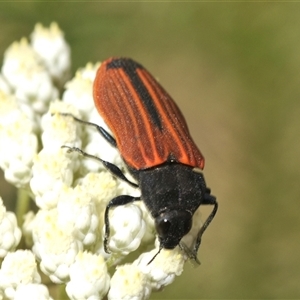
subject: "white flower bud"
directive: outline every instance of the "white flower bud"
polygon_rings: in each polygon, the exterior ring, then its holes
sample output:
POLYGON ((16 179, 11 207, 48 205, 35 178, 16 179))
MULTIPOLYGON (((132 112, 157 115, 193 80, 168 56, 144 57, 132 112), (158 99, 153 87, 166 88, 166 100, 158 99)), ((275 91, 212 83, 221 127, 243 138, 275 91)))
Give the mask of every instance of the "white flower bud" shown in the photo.
POLYGON ((182 273, 186 257, 178 246, 176 248, 172 250, 162 249, 160 252, 150 264, 149 263, 157 253, 159 249, 155 249, 149 252, 143 253, 133 264, 137 266, 143 273, 147 275, 150 282, 153 290, 159 290, 173 282, 176 276, 178 276, 182 273))
POLYGON ((55 283, 61 283, 69 281, 69 268, 73 263, 78 252, 83 249, 82 243, 75 239, 72 234, 73 228, 67 227, 62 227, 58 222, 58 213, 56 209, 46 211, 40 209, 36 216, 34 229, 33 230, 33 239, 34 243, 33 250, 37 257, 41 260, 40 265, 41 270, 55 283))
POLYGON ((42 137, 43 149, 47 148, 47 152, 57 152, 63 145, 67 145, 80 148, 81 146, 80 126, 76 123, 72 117, 68 116, 64 116, 58 113, 70 113, 77 117, 79 111, 73 106, 64 103, 60 101, 56 101, 50 104, 49 112, 41 117, 41 126, 43 131, 41 139, 42 137))
POLYGON ((110 277, 107 271, 107 267, 105 262, 102 256, 94 254, 87 252, 79 252, 74 263, 70 267, 70 280, 67 284, 66 289, 68 296, 72 299, 102 299, 106 294, 109 288, 110 277))
POLYGON ((15 252, 7 254, 2 263, 0 271, 0 288, 4 290, 5 296, 9 299, 14 299, 15 293, 17 286, 21 284, 40 283, 41 279, 37 271, 37 267, 34 256, 32 252, 28 250, 18 250, 15 252))
POLYGON ((67 227, 72 229, 72 234, 74 238, 82 242, 84 246, 90 246, 95 243, 100 232, 98 227, 99 221, 95 203, 93 201, 87 190, 82 189, 80 186, 76 186, 74 189, 70 188, 63 189, 60 194, 60 198, 57 205, 58 217, 58 224, 63 228, 67 227))
POLYGON ((4 57, 4 62, 2 68, 3 74, 10 85, 13 89, 16 96, 20 101, 28 104, 39 114, 44 113, 47 109, 49 102, 57 98, 58 94, 58 90, 54 87, 49 74, 45 68, 41 60, 28 43, 27 39, 23 39, 19 42, 14 42, 6 51, 4 57))
POLYGON ((114 177, 107 171, 95 173, 92 172, 88 173, 85 177, 81 178, 78 183, 83 189, 88 191, 93 200, 100 209, 104 210, 108 202, 112 199, 117 195, 118 188, 118 184, 114 177))
POLYGON ((110 251, 119 253, 125 255, 135 250, 139 247, 142 238, 145 232, 145 223, 142 217, 142 213, 139 207, 134 204, 127 204, 129 205, 119 206, 111 209, 111 212, 109 216, 110 226, 110 234, 108 247, 110 251))
POLYGON ((40 23, 36 24, 33 32, 31 35, 31 43, 32 47, 42 60, 48 71, 55 82, 59 83, 59 86, 63 86, 66 81, 70 76, 71 60, 71 53, 70 48, 66 41, 65 41, 63 32, 60 29, 56 22, 51 23, 49 28, 43 27, 40 23))
POLYGON ((70 186, 73 180, 73 169, 72 167, 73 163, 70 155, 66 155, 64 149, 57 149, 59 150, 55 153, 52 152, 48 153, 44 150, 39 153, 34 160, 34 164, 32 168, 33 175, 30 184, 32 191, 36 196, 35 200, 37 205, 41 208, 48 209, 55 207, 57 204, 61 190, 67 186, 70 186))
POLYGON ((18 84, 24 84, 22 82, 23 76, 22 72, 23 72, 31 67, 36 68, 39 66, 42 70, 43 68, 41 61, 39 57, 28 43, 27 38, 22 38, 20 42, 15 42, 8 47, 4 54, 4 59, 2 67, 2 72, 7 81, 14 90, 17 89, 18 84))
POLYGON ((118 266, 115 272, 111 279, 110 285, 110 289, 108 295, 108 300, 145 300, 150 297, 151 289, 147 275, 142 272, 137 266, 126 264, 128 265, 118 266))

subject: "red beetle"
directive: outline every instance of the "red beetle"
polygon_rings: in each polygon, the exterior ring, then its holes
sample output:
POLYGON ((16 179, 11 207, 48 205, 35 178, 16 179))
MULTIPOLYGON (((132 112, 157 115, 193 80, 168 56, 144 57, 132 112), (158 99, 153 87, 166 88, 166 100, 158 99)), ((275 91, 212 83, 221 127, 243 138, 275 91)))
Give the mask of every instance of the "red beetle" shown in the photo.
MULTIPOLYGON (((210 190, 206 185, 203 175, 200 170, 204 168, 204 158, 191 137, 185 120, 178 107, 166 91, 142 65, 129 58, 110 58, 103 62, 99 68, 94 82, 93 93, 95 105, 99 113, 113 133, 114 138, 103 128, 92 123, 107 141, 118 148, 131 174, 137 180, 138 184, 130 182, 122 173, 118 167, 108 162, 99 159, 111 173, 134 186, 138 186, 141 191, 141 197, 134 197, 127 195, 121 195, 111 200, 107 206, 105 214, 105 221, 106 229, 104 243, 105 252, 109 252, 107 245, 110 231, 108 212, 111 207, 122 205, 142 199, 154 219, 160 245, 160 249, 151 262, 162 248, 173 249, 178 245, 187 252, 189 256, 197 261, 197 253, 203 233, 216 214, 218 208, 218 204, 215 197, 210 194, 210 190), (194 243, 193 249, 189 250, 180 240, 191 230, 193 215, 200 205, 213 205, 214 207, 212 211, 201 228, 194 243)), ((82 151, 76 148, 71 149, 82 153, 82 151)))

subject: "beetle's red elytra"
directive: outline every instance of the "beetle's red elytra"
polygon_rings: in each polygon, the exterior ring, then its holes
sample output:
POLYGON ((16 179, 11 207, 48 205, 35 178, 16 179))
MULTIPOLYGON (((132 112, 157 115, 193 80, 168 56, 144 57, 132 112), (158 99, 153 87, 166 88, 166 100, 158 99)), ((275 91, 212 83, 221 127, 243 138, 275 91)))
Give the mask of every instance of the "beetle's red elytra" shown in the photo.
POLYGON ((118 148, 125 162, 132 168, 139 170, 146 169, 160 165, 168 161, 173 161, 194 167, 203 169, 204 165, 204 159, 191 137, 184 117, 175 103, 169 95, 150 73, 139 64, 129 59, 120 59, 110 58, 102 63, 98 70, 94 84, 94 98, 95 104, 99 113, 115 135, 118 148))

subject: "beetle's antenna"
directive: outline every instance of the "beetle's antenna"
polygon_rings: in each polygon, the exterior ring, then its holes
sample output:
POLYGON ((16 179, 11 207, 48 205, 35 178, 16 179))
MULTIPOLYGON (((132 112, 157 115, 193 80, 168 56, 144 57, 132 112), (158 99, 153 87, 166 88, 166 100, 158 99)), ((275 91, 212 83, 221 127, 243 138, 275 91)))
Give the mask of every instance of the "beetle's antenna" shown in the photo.
POLYGON ((158 251, 148 263, 147 265, 149 265, 157 256, 161 251, 163 248, 164 247, 160 247, 158 251))

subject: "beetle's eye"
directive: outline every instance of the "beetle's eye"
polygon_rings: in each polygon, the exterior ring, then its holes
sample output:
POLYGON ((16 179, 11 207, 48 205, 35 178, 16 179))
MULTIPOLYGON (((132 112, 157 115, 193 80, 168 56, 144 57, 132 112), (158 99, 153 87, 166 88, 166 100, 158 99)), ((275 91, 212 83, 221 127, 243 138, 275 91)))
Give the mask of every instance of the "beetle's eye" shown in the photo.
POLYGON ((168 220, 164 218, 162 219, 160 219, 159 222, 158 222, 156 227, 158 235, 162 237, 167 236, 171 225, 171 222, 168 220))

